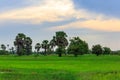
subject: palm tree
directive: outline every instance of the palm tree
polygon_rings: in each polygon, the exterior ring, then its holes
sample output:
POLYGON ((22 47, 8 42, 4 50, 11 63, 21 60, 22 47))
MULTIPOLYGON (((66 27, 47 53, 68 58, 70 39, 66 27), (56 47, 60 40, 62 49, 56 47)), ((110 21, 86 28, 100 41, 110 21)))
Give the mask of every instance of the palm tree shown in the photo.
POLYGON ((10 50, 11 53, 14 54, 14 47, 11 47, 10 50))
POLYGON ((58 49, 57 50, 59 51, 57 51, 60 58, 62 55, 62 53, 65 49, 67 45, 68 47, 68 40, 66 39, 67 35, 64 31, 59 31, 57 32, 56 33, 55 39, 56 41, 55 40, 57 47, 58 45, 58 49))
POLYGON ((1 48, 4 52, 6 50, 6 46, 3 44, 1 44, 1 48))
POLYGON ((24 50, 24 46, 26 37, 25 35, 26 34, 20 33, 16 36, 14 43, 15 46, 17 50, 17 53, 20 57, 21 56, 24 50))
POLYGON ((41 47, 40 43, 36 43, 35 48, 37 52, 38 54, 39 52, 41 47))
POLYGON ((47 52, 47 49, 49 49, 49 43, 48 45, 49 41, 47 40, 43 40, 42 45, 43 50, 44 48, 44 52, 45 56, 47 52))
POLYGON ((7 49, 9 52, 9 44, 7 44, 7 49))
POLYGON ((25 48, 27 53, 25 54, 30 55, 32 51, 32 45, 31 47, 32 43, 32 39, 30 37, 26 37, 25 40, 25 48))
POLYGON ((50 42, 49 44, 51 52, 52 51, 54 51, 54 47, 56 46, 56 39, 54 35, 53 38, 50 42))

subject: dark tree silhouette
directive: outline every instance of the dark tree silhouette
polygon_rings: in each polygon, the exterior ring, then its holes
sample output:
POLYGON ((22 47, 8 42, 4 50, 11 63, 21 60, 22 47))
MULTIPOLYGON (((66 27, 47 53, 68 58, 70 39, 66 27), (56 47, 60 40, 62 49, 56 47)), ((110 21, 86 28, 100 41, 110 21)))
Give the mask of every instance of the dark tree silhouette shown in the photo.
POLYGON ((49 43, 48 45, 49 41, 47 40, 43 40, 42 43, 42 47, 44 50, 44 55, 47 55, 47 51, 49 48, 49 43))
POLYGON ((4 51, 6 51, 6 46, 3 44, 1 44, 1 49, 4 51))
POLYGON ((96 45, 93 45, 92 49, 92 53, 97 55, 98 56, 102 54, 103 52, 102 48, 100 44, 96 45))
POLYGON ((26 37, 25 40, 25 44, 26 54, 29 55, 32 53, 32 45, 31 47, 32 43, 32 39, 30 37, 26 37))
POLYGON ((25 34, 21 33, 19 33, 16 37, 14 43, 15 47, 16 45, 17 50, 17 54, 20 56, 21 56, 24 50, 25 38, 26 38, 25 34))
POLYGON ((32 50, 32 45, 31 47, 32 43, 32 39, 30 37, 26 37, 26 35, 22 33, 19 33, 16 37, 14 43, 15 46, 17 50, 17 54, 20 56, 24 54, 30 55, 28 54, 30 54, 32 50))
POLYGON ((54 48, 56 45, 56 39, 54 35, 53 38, 50 42, 49 45, 50 50, 53 52, 54 52, 54 48))
POLYGON ((103 47, 103 52, 104 56, 106 54, 111 54, 111 49, 107 47, 103 47))
POLYGON ((39 53, 41 46, 41 44, 40 43, 36 43, 35 48, 35 50, 37 51, 37 55, 39 53))
POLYGON ((58 54, 59 57, 61 57, 63 52, 65 51, 66 46, 68 46, 68 40, 66 39, 67 35, 64 31, 60 31, 56 32, 55 40, 56 44, 58 47, 58 49, 56 50, 58 54))

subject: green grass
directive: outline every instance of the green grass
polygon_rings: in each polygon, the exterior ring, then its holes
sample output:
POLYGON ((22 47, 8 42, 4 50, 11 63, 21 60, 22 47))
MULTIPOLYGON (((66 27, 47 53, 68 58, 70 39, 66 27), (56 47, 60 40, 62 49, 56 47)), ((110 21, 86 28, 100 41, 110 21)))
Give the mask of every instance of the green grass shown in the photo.
POLYGON ((0 56, 0 80, 120 80, 120 56, 101 56, 89 55, 85 55, 77 57, 69 56, 57 57, 56 55, 48 56, 40 56, 36 57, 32 56, 23 56, 19 57, 15 56, 10 55, 12 56, 0 56))

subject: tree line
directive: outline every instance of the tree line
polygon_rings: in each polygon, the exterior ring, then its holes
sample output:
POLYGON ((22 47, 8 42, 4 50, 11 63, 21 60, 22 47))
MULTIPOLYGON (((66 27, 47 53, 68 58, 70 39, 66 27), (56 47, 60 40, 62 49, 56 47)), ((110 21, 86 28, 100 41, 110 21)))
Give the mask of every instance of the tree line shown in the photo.
MULTIPOLYGON (((23 33, 18 33, 16 37, 15 36, 14 47, 10 48, 10 49, 9 53, 6 49, 6 46, 3 44, 1 44, 1 49, 3 50, 0 50, 0 54, 3 55, 7 53, 10 54, 8 53, 17 54, 19 56, 26 55, 30 55, 34 53, 34 54, 38 55, 40 54, 45 55, 54 54, 52 53, 58 54, 59 58, 60 56, 61 58, 62 54, 68 55, 69 54, 73 54, 76 58, 78 55, 89 54, 96 54, 98 56, 102 54, 111 54, 112 52, 110 48, 108 47, 103 47, 99 44, 95 45, 93 45, 91 50, 89 49, 88 44, 87 42, 83 40, 78 37, 74 37, 72 38, 68 41, 67 39, 68 35, 63 31, 60 31, 56 32, 52 39, 49 41, 47 40, 43 40, 42 43, 36 43, 35 47, 34 47, 36 51, 37 52, 33 52, 32 49, 32 44, 33 42, 31 38, 27 36, 23 33), (39 51, 42 49, 44 49, 44 51, 39 51)), ((7 46, 9 46, 8 44, 7 46)))

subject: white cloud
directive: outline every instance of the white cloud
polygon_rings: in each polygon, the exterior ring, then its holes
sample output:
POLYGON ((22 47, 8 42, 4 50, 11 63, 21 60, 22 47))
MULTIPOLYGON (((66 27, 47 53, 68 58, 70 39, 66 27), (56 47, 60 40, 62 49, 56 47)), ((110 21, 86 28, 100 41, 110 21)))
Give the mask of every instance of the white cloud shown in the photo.
MULTIPOLYGON (((46 0, 42 0, 39 4, 40 5, 34 6, 33 5, 31 6, 19 9, 7 11, 3 13, 0 14, 0 21, 13 20, 17 20, 28 21, 34 23, 41 23, 45 21, 52 22, 63 20, 66 18, 66 19, 70 17, 74 14, 74 8, 73 4, 71 0, 48 0, 50 1, 46 0)), ((29 0, 31 1, 33 0, 29 0)))
POLYGON ((31 6, 26 7, 13 10, 5 11, 7 12, 0 13, 0 21, 4 22, 8 20, 16 21, 16 20, 25 22, 38 23, 46 22, 46 21, 50 22, 54 22, 58 21, 65 20, 73 18, 78 18, 76 19, 83 18, 88 19, 92 17, 93 14, 91 14, 87 11, 84 9, 80 9, 79 11, 74 8, 75 7, 73 1, 71 0, 48 0, 50 1, 46 0, 39 0, 41 1, 35 0, 26 0, 26 2, 31 3, 31 6))
POLYGON ((120 31, 120 20, 118 19, 108 19, 104 20, 100 19, 89 19, 91 20, 80 21, 72 22, 72 23, 61 26, 56 26, 52 28, 49 29, 52 30, 62 30, 72 28, 77 28, 78 29, 83 28, 87 28, 96 30, 107 31, 120 31))

